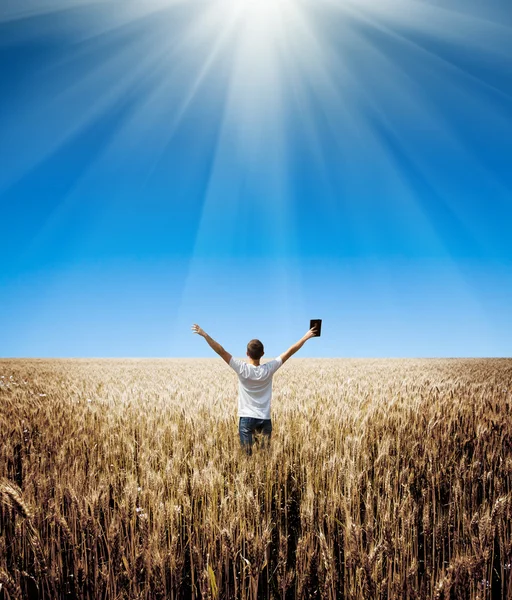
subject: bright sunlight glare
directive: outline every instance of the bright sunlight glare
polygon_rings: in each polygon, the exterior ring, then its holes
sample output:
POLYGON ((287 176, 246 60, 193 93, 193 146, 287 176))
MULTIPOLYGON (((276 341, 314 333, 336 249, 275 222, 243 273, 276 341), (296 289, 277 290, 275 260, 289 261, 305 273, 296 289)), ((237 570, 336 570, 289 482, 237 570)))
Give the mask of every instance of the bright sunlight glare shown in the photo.
POLYGON ((233 117, 232 125, 242 150, 251 155, 264 145, 271 143, 269 136, 277 135, 279 122, 283 120, 283 79, 286 72, 285 65, 288 55, 301 56, 305 39, 299 40, 302 20, 297 0, 219 0, 214 9, 218 19, 230 24, 231 35, 227 36, 224 55, 231 63, 231 73, 228 97, 228 118, 233 117))
POLYGON ((223 3, 228 11, 235 11, 236 18, 240 27, 244 29, 248 35, 258 36, 260 42, 275 38, 276 34, 284 34, 283 28, 285 25, 287 12, 294 9, 294 4, 293 0, 242 0, 235 2, 229 0, 223 3))

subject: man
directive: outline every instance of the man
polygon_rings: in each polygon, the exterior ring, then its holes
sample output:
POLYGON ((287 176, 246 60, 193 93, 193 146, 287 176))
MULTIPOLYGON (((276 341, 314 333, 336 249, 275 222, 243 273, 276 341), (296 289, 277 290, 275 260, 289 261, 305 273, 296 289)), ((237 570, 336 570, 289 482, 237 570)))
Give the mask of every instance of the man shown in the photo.
POLYGON ((262 342, 256 339, 251 340, 247 346, 247 355, 249 359, 249 364, 235 358, 207 334, 195 323, 192 327, 193 332, 202 336, 216 353, 239 375, 239 398, 238 402, 239 430, 240 441, 247 454, 251 454, 255 433, 263 433, 264 446, 268 446, 272 430, 270 410, 272 391, 272 378, 276 371, 312 337, 316 336, 316 329, 312 328, 295 344, 277 358, 261 365, 260 360, 264 354, 264 348, 262 342))

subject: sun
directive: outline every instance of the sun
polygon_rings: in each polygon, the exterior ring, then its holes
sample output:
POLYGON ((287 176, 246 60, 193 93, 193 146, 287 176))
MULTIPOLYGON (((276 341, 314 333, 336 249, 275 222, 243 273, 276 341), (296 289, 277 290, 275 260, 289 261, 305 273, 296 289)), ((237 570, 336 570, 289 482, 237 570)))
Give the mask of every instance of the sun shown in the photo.
POLYGON ((290 17, 290 11, 294 9, 294 4, 293 0, 241 0, 237 1, 231 0, 223 4, 228 4, 227 9, 233 11, 239 26, 248 35, 253 37, 253 42, 266 43, 280 35, 285 35, 286 29, 287 16, 290 17))
POLYGON ((278 17, 283 9, 287 4, 286 0, 241 0, 238 2, 233 2, 239 10, 246 12, 249 16, 270 21, 274 18, 278 17))

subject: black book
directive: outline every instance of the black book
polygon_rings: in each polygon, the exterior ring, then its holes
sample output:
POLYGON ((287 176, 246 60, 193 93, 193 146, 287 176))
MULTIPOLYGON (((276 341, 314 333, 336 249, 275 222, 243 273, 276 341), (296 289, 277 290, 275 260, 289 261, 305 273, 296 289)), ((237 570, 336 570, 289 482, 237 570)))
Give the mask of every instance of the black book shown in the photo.
POLYGON ((316 330, 316 337, 321 335, 321 328, 322 320, 320 319, 312 319, 314 320, 310 320, 310 329, 313 328, 317 329, 316 330))

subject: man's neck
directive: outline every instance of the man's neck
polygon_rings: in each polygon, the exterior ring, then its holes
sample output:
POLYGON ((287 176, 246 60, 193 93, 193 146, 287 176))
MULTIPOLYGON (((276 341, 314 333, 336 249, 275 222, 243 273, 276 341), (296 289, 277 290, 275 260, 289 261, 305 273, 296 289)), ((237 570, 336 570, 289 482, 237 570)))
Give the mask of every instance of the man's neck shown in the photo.
POLYGON ((250 364, 252 364, 254 366, 260 366, 260 362, 258 361, 254 361, 250 359, 250 364))

